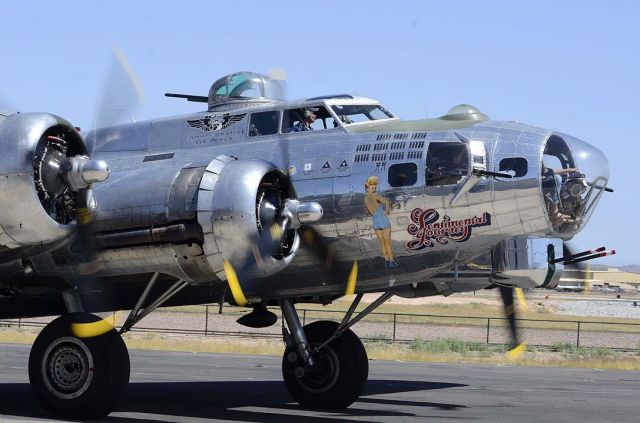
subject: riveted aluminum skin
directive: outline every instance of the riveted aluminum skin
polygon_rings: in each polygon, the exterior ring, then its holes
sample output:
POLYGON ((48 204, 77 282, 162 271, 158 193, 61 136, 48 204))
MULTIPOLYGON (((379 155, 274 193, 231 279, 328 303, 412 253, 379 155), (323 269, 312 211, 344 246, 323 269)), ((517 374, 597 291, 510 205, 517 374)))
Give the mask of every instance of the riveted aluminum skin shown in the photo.
MULTIPOLYGON (((157 263, 135 260, 138 250, 110 252, 109 260, 119 254, 118 263, 108 270, 114 275, 142 271, 147 263, 157 270, 183 277, 191 272, 181 271, 188 262, 210 276, 209 283, 222 285, 224 260, 230 260, 238 269, 246 259, 253 260, 251 237, 257 235, 256 196, 261 177, 272 171, 286 172, 301 204, 317 204, 321 209, 298 219, 314 218, 310 225, 335 254, 335 262, 349 269, 355 260, 359 268, 356 292, 388 291, 425 283, 424 288, 412 294, 433 295, 480 289, 490 284, 491 260, 485 260, 481 275, 460 279, 439 276, 450 271, 454 263, 466 264, 491 254, 506 239, 536 238, 569 239, 582 228, 592 213, 601 194, 584 192, 584 204, 575 203, 582 215, 579 225, 552 222, 543 186, 542 167, 550 140, 562 138, 568 147, 555 155, 561 158, 567 152, 577 157, 574 163, 563 164, 563 170, 574 166, 599 184, 609 178, 604 156, 569 137, 550 130, 513 122, 495 121, 467 106, 456 108, 444 118, 409 121, 394 118, 343 125, 334 106, 378 103, 370 99, 337 97, 278 102, 234 102, 233 107, 113 127, 87 135, 88 145, 95 145, 91 158, 106 160, 113 173, 105 182, 94 184, 95 230, 105 232, 134 230, 197 220, 203 232, 201 249, 185 250, 178 261, 172 263, 170 246, 139 247, 151 258, 155 248, 163 259, 157 263), (428 155, 445 143, 467 153, 468 163, 454 162, 462 178, 458 182, 434 183, 429 180, 428 155), (370 211, 365 209, 366 181, 375 176, 378 181, 376 194, 389 201, 386 245, 370 211), (326 124, 312 131, 290 132, 284 123, 286 114, 299 109, 324 107, 326 124), (251 131, 252 120, 264 112, 272 112, 280 126, 262 136, 251 131), (504 162, 522 164, 514 177, 482 176, 482 172, 505 173, 504 162), (443 232, 452 221, 464 228, 469 237, 456 237, 455 231, 443 232), (437 218, 430 221, 419 220, 420 213, 428 211, 437 218), (399 184, 395 182, 400 174, 413 175, 399 184), (389 247, 395 263, 388 263, 389 247), (136 263, 133 268, 126 265, 128 259, 136 263)), ((333 278, 308 248, 301 248, 294 255, 273 263, 257 282, 243 287, 247 298, 331 298, 344 294, 347 277, 333 278)), ((543 271, 543 261, 533 261, 522 270, 509 261, 495 262, 495 276, 514 278, 519 271, 543 271)), ((51 275, 56 275, 56 266, 66 278, 67 270, 51 258, 51 275)), ((442 160, 450 170, 453 157, 444 156, 442 160)), ((537 284, 538 275, 522 283, 537 284)), ((34 269, 41 272, 40 262, 34 269)))
POLYGON ((54 115, 42 113, 28 113, 26 114, 17 114, 7 117, 0 126, 0 143, 3 153, 0 157, 0 219, 0 244, 10 248, 45 244, 68 237, 75 226, 60 224, 53 220, 42 207, 35 188, 33 162, 34 152, 44 133, 54 126, 72 127, 70 123, 54 115))
POLYGON ((234 266, 245 266, 248 261, 251 265, 244 273, 252 277, 265 277, 280 271, 292 261, 299 244, 299 237, 295 235, 294 244, 289 255, 279 261, 272 257, 263 258, 257 263, 253 252, 256 246, 254 244, 260 235, 258 230, 257 199, 260 183, 266 174, 277 171, 273 165, 263 160, 235 160, 226 156, 219 156, 207 166, 198 190, 197 215, 204 234, 204 251, 211 269, 221 280, 226 280, 223 268, 223 260, 229 260, 234 266))
MULTIPOLYGON (((191 283, 209 283, 217 280, 210 270, 203 257, 201 248, 193 243, 189 245, 154 245, 102 250, 96 252, 94 259, 97 264, 98 271, 92 274, 93 277, 99 277, 128 274, 126 275, 142 274, 157 271, 167 274, 191 283)), ((73 278, 77 277, 76 266, 72 263, 55 263, 49 256, 41 255, 33 257, 32 262, 40 276, 52 276, 73 278)))
MULTIPOLYGON (((197 186, 204 171, 204 165, 190 168, 181 163, 166 163, 162 161, 147 163, 141 167, 142 157, 128 165, 126 170, 118 169, 104 182, 92 185, 95 199, 94 218, 95 231, 115 231, 163 225, 178 221, 189 221, 196 217, 195 207, 197 186)), ((116 166, 123 164, 113 160, 116 166)))

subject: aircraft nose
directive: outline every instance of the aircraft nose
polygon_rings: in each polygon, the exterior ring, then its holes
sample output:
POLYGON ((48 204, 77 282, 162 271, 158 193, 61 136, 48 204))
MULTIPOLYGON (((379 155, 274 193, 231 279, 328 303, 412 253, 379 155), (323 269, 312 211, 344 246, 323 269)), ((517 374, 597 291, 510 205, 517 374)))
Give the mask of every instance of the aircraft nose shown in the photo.
POLYGON ((602 195, 606 191, 611 191, 607 186, 609 179, 609 169, 608 162, 604 154, 594 146, 574 137, 562 134, 550 136, 546 143, 543 156, 542 177, 542 189, 552 229, 562 237, 568 239, 577 233, 586 225, 602 195))

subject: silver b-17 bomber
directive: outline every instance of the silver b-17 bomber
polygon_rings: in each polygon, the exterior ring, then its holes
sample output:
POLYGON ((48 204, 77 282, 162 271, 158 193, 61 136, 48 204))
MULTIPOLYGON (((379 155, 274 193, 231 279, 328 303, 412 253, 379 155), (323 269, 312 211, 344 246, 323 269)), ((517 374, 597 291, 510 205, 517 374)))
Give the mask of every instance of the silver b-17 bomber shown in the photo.
POLYGON ((286 324, 282 374, 288 392, 302 407, 341 409, 356 401, 368 379, 368 358, 362 343, 350 327, 393 296, 424 297, 496 287, 500 290, 511 327, 511 342, 516 351, 524 348, 516 327, 513 288, 556 287, 564 266, 608 253, 602 249, 571 255, 562 244, 584 228, 608 185, 608 161, 598 149, 572 136, 511 121, 494 121, 471 105, 458 105, 440 118, 404 121, 371 98, 339 94, 285 102, 278 81, 255 73, 237 72, 215 81, 207 96, 172 94, 166 95, 209 104, 205 112, 97 129, 82 135, 66 120, 48 113, 3 113, 0 117, 0 265, 0 318, 61 316, 44 328, 33 345, 29 361, 29 378, 36 397, 55 416, 99 419, 113 411, 129 380, 129 356, 121 336, 157 307, 220 302, 253 308, 238 323, 252 327, 269 327, 278 319, 266 306, 280 306, 286 324), (294 305, 301 303, 325 304, 354 293, 354 300, 341 323, 321 321, 302 326, 294 305), (92 313, 132 310, 118 330, 92 313), (353 313, 365 293, 382 294, 359 314, 353 313))

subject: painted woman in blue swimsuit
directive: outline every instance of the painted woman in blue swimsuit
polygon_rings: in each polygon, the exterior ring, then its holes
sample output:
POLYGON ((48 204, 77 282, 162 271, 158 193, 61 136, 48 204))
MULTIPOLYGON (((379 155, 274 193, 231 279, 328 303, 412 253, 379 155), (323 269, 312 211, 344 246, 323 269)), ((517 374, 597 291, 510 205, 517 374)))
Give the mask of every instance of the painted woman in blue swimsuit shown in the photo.
POLYGON ((391 202, 377 193, 379 178, 376 176, 370 176, 365 183, 365 193, 364 208, 366 213, 372 217, 373 229, 379 241, 381 252, 385 260, 386 267, 391 268, 397 267, 391 244, 391 226, 388 217, 391 211, 391 202))

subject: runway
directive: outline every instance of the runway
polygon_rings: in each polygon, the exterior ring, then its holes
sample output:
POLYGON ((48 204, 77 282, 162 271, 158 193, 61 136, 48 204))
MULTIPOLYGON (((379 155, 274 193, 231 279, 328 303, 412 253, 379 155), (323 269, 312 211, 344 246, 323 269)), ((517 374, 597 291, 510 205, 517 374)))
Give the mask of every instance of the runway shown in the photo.
MULTIPOLYGON (((126 399, 104 422, 319 422, 323 421, 394 422, 541 422, 631 422, 640 420, 640 372, 627 372, 579 369, 560 369, 380 361, 371 361, 369 381, 360 400, 342 412, 323 412, 302 410, 290 399, 281 380, 280 358, 255 356, 199 353, 163 352, 130 350, 132 366, 131 382, 126 399)), ((30 346, 0 344, 0 421, 47 421, 49 416, 36 403, 29 388, 26 365, 30 346)))

